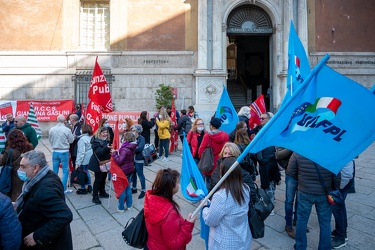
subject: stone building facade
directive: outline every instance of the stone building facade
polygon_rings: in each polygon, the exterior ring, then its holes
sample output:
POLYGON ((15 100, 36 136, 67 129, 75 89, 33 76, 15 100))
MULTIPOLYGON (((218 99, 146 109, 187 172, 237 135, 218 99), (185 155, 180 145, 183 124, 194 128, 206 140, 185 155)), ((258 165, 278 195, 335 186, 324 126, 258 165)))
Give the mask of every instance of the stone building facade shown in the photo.
POLYGON ((33 0, 17 1, 2 1, 1 15, 2 41, 0 45, 0 98, 10 100, 39 99, 72 99, 79 103, 87 101, 87 83, 90 79, 96 56, 110 83, 113 102, 117 111, 155 111, 154 95, 160 83, 177 89, 176 106, 179 110, 193 104, 199 113, 206 121, 214 114, 223 86, 227 86, 230 95, 236 107, 248 105, 262 92, 265 96, 268 109, 276 112, 284 95, 287 70, 287 51, 290 19, 294 22, 298 34, 308 53, 312 67, 328 52, 331 56, 329 65, 368 88, 375 84, 375 31, 373 26, 375 6, 372 0, 363 0, 360 5, 348 0, 337 1, 291 0, 166 0, 157 1, 147 0, 55 0, 43 1, 33 0))

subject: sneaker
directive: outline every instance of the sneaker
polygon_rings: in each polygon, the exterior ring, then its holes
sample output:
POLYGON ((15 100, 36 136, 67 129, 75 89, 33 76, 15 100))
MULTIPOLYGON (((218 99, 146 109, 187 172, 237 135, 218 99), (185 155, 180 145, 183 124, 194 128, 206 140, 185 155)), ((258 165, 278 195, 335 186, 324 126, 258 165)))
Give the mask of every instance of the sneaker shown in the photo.
POLYGON ((125 209, 129 211, 130 209, 131 211, 132 206, 125 209))
MULTIPOLYGON (((331 237, 334 238, 336 237, 336 230, 333 230, 331 233, 331 237)), ((346 234, 345 237, 345 241, 348 241, 348 238, 346 234)))
POLYGON ((332 249, 338 249, 342 247, 346 246, 346 242, 345 239, 341 239, 336 237, 334 239, 333 237, 332 244, 332 249))
POLYGON ((137 193, 137 189, 135 188, 136 189, 132 188, 132 194, 137 193))
POLYGON ((275 215, 274 210, 272 210, 270 214, 271 216, 275 215))
POLYGON ((165 156, 162 161, 167 162, 168 160, 167 156, 166 158, 165 156))
POLYGON ((287 232, 288 236, 294 239, 295 239, 295 233, 294 229, 290 226, 285 226, 285 231, 287 232))
POLYGON ((139 195, 138 199, 140 199, 144 198, 145 194, 145 191, 141 191, 140 195, 139 195))
POLYGON ((64 193, 65 195, 73 192, 73 190, 68 189, 64 191, 64 193))
POLYGON ((80 190, 79 188, 76 192, 77 195, 84 195, 88 194, 88 191, 86 189, 82 188, 80 190))
POLYGON ((117 212, 122 213, 124 213, 125 210, 117 209, 117 212))

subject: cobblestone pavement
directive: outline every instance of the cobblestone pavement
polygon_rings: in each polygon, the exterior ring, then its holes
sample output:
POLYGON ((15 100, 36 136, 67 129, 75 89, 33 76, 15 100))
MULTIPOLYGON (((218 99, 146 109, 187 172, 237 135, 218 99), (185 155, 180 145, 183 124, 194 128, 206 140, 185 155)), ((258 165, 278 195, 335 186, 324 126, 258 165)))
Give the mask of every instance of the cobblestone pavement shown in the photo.
MULTIPOLYGON (((87 249, 104 249, 108 250, 123 249, 133 249, 126 245, 121 236, 124 226, 131 216, 135 216, 143 206, 143 199, 138 199, 139 192, 133 195, 133 201, 134 209, 120 213, 116 212, 118 202, 112 190, 110 199, 101 199, 102 205, 96 205, 91 202, 92 195, 78 195, 74 192, 67 194, 66 201, 73 213, 73 220, 71 224, 74 250, 87 249)), ((356 174, 355 183, 356 193, 348 195, 346 200, 348 215, 348 241, 345 250, 360 249, 375 249, 375 230, 373 230, 375 223, 375 143, 365 150, 356 161, 356 174)), ((290 238, 284 230, 285 225, 284 214, 285 185, 284 181, 276 187, 275 215, 266 219, 265 238, 253 240, 251 249, 293 249, 294 240, 290 238)), ((150 189, 156 173, 161 168, 172 168, 180 171, 181 167, 181 149, 171 155, 168 162, 156 161, 150 166, 144 168, 147 189, 150 189)), ((313 208, 308 225, 310 231, 308 235, 308 249, 318 249, 319 229, 316 213, 313 208)), ((187 249, 196 250, 205 248, 204 242, 200 237, 200 224, 198 219, 193 232, 193 240, 188 244, 187 249)), ((186 200, 179 191, 176 195, 176 200, 179 204, 184 218, 189 213, 194 211, 197 205, 186 200)), ((42 138, 39 142, 37 149, 45 153, 51 168, 51 149, 48 138, 42 138)), ((107 181, 107 193, 111 182, 107 181)), ((138 180, 138 189, 140 184, 138 180)))

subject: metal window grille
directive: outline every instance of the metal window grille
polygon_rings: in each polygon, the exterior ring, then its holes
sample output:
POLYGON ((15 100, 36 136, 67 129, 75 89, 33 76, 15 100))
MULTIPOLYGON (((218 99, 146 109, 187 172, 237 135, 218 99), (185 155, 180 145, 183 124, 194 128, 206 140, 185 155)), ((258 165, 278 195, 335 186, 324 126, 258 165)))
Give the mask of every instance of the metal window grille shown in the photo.
MULTIPOLYGON (((84 103, 83 104, 86 109, 88 102, 89 104, 88 94, 90 86, 90 82, 92 78, 93 71, 87 70, 83 70, 81 71, 77 71, 76 75, 73 78, 74 83, 75 87, 75 103, 80 104, 84 103)), ((114 80, 114 76, 112 76, 110 71, 108 70, 103 70, 103 73, 109 86, 110 91, 112 94, 112 83, 114 80)))
POLYGON ((110 49, 110 21, 109 2, 87 2, 83 1, 81 5, 80 22, 80 47, 83 49, 91 49, 106 50, 110 49))

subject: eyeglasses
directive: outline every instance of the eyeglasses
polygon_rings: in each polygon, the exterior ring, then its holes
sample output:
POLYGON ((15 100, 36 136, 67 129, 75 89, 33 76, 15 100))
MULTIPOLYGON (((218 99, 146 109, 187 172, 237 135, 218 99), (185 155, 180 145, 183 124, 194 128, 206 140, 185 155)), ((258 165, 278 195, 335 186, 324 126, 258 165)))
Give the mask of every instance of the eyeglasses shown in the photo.
POLYGON ((197 124, 198 126, 203 125, 205 124, 203 123, 199 124, 197 124))

